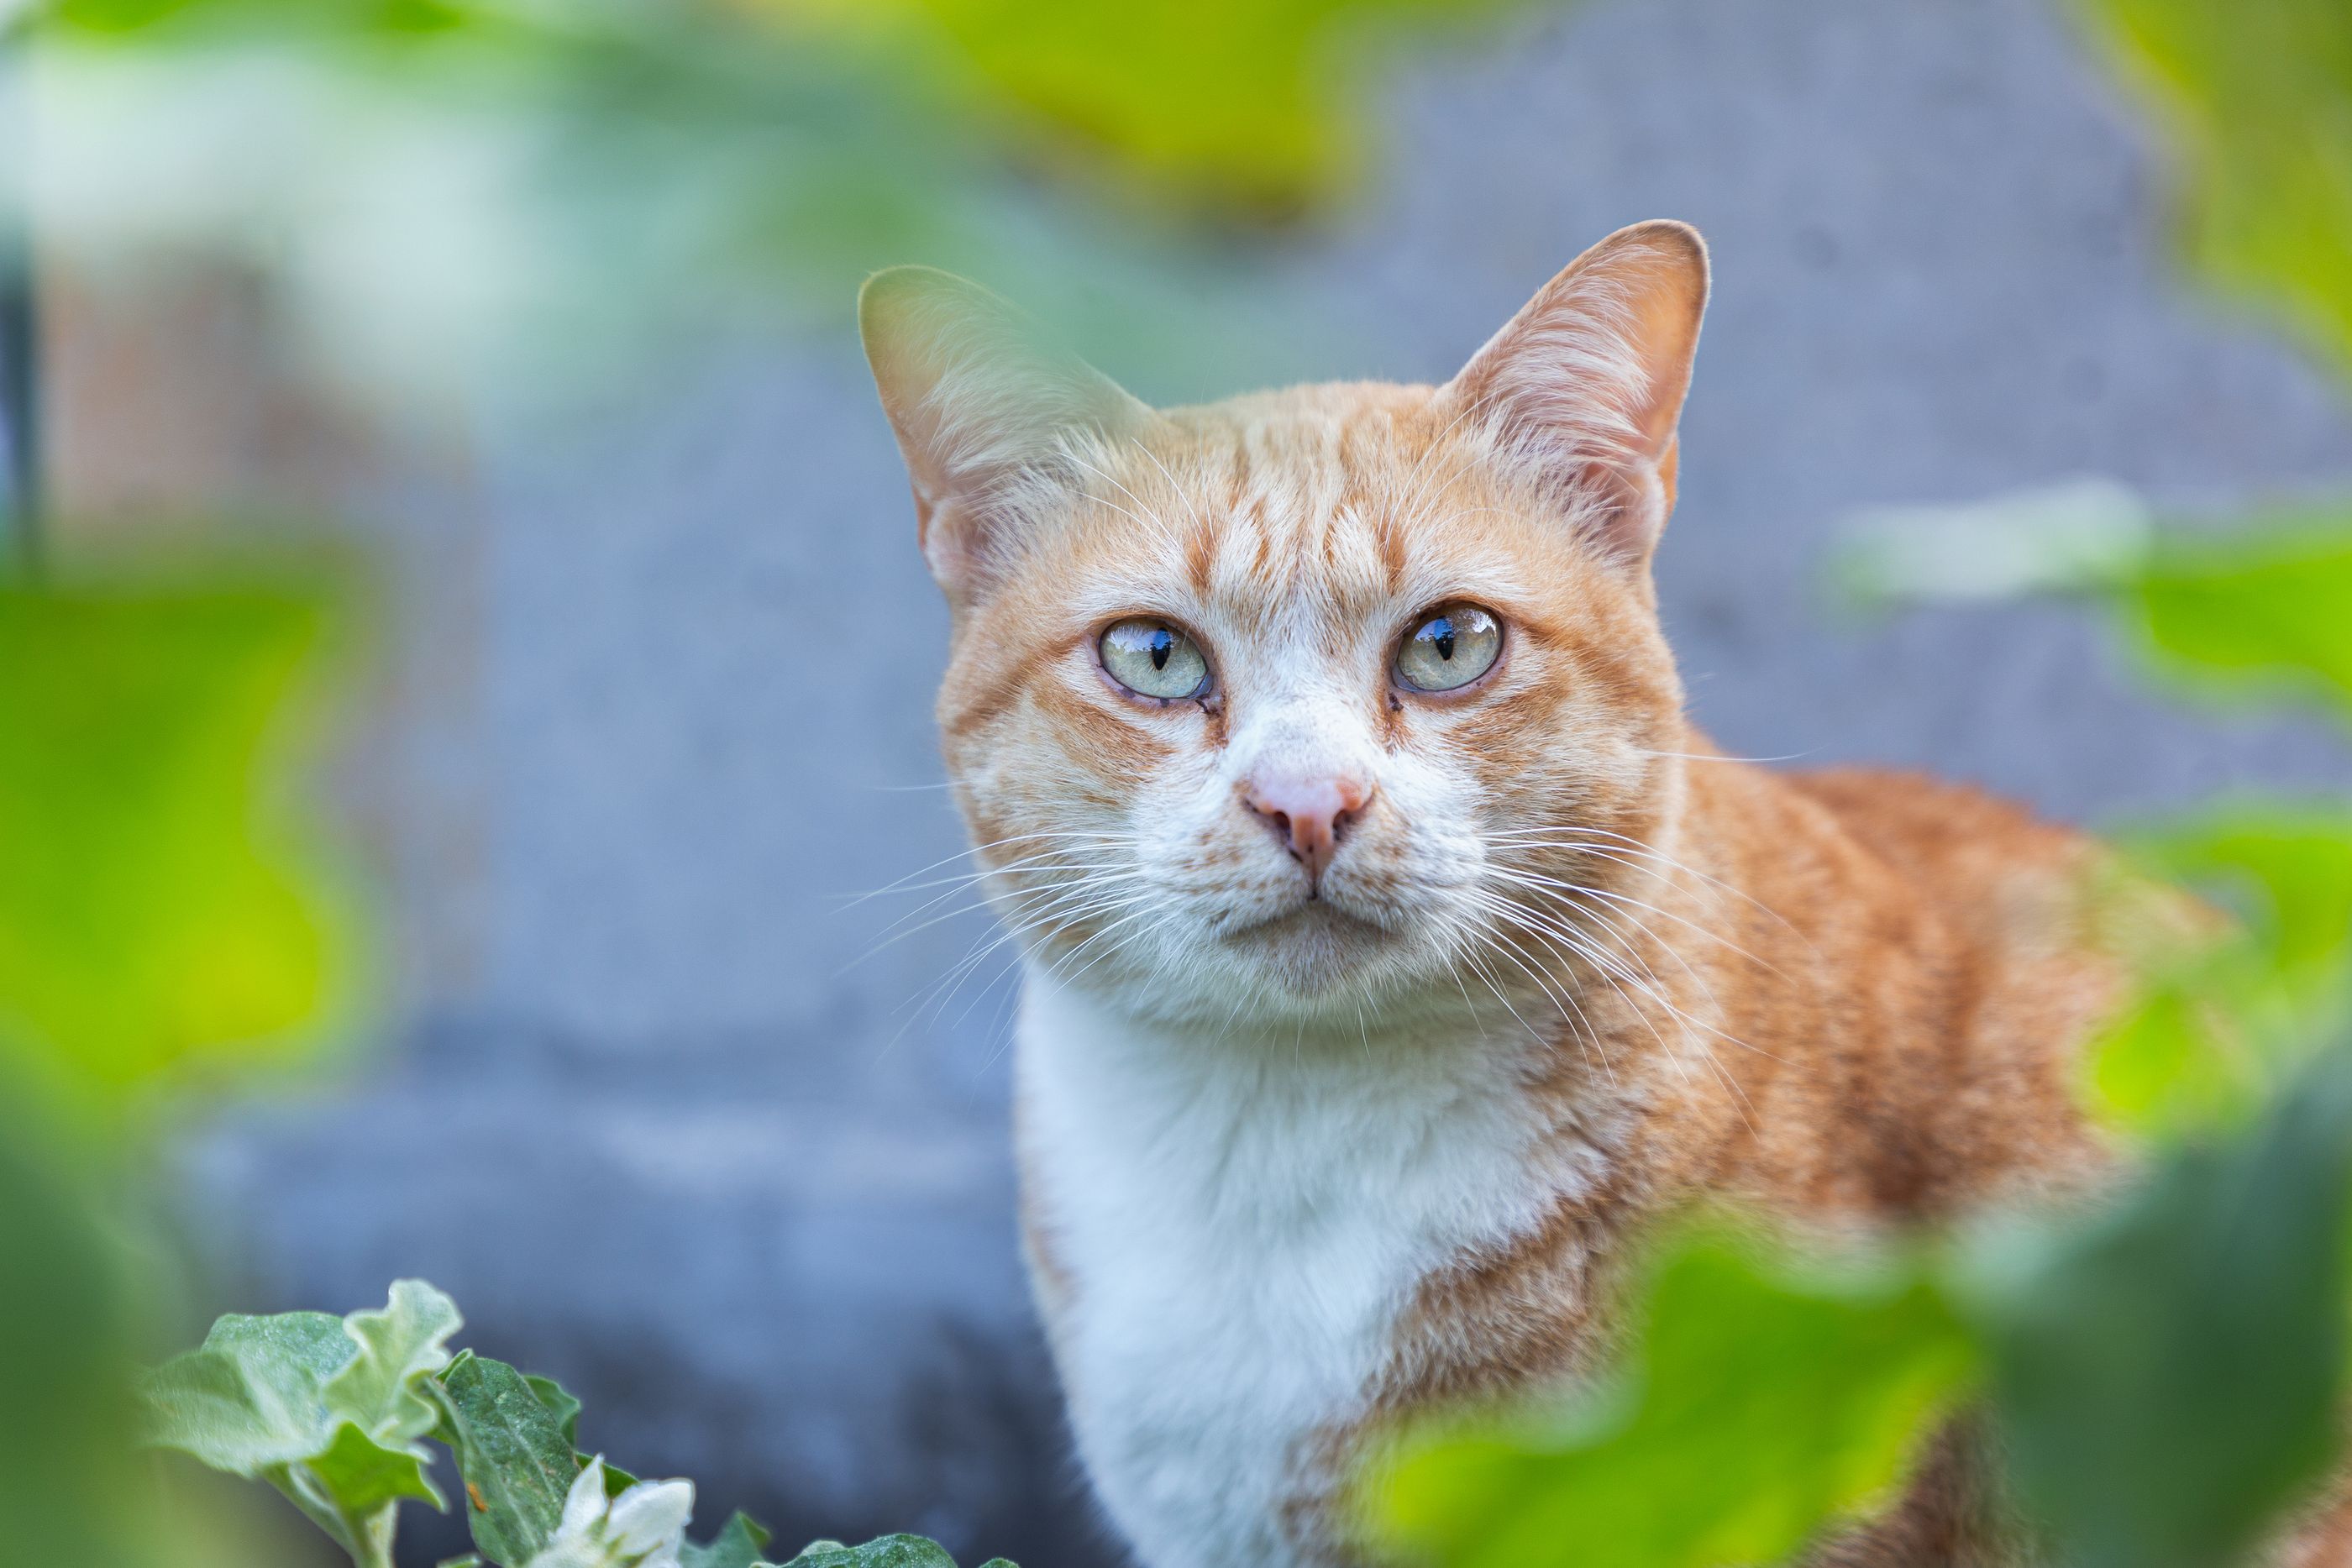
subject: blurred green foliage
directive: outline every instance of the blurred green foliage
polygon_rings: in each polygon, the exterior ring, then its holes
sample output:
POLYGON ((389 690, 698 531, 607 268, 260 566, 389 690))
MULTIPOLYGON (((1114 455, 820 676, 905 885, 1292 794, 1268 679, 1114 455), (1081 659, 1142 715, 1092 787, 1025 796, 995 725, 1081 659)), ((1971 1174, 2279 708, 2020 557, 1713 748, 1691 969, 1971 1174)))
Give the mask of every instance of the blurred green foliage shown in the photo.
POLYGON ((1064 138, 1107 158, 1146 186, 1208 213, 1282 217, 1322 202, 1358 173, 1363 130, 1350 88, 1373 39, 1403 25, 1502 10, 1505 0, 1135 0, 1120 5, 1055 0, 768 0, 765 8, 781 16, 848 26, 928 62, 943 80, 991 106, 1013 106, 1031 125, 1011 120, 1008 129, 1050 157, 1064 138))
POLYGON ((1358 85, 1406 45, 1528 0, 621 0, 562 6, 519 0, 28 0, 22 21, 34 137, 0 140, 0 192, 21 183, 50 260, 79 276, 127 277, 126 259, 184 268, 194 256, 261 281, 299 343, 337 386, 401 420, 443 420, 472 397, 562 401, 700 333, 773 320, 837 326, 856 281, 879 267, 919 259, 991 280, 1160 398, 1181 402, 1234 376, 1288 380, 1325 358, 1316 320, 1237 286, 1239 249, 1215 241, 1329 208, 1367 160, 1358 85))
MULTIPOLYGON (((477 40, 566 69, 637 67, 640 88, 656 86, 665 57, 729 36, 772 65, 782 48, 819 57, 785 80, 843 74, 895 97, 929 97, 1007 148, 1069 165, 1075 158, 1126 184, 1211 214, 1286 216, 1322 202, 1358 171, 1364 130, 1351 84, 1374 59, 1370 47, 1406 24, 1452 23, 1502 9, 1514 0, 1136 0, 1114 6, 1076 0, 698 0, 660 5, 639 0, 562 9, 507 0, 52 0, 32 25, 125 42, 160 32, 179 40, 235 36, 349 47, 361 42, 427 50, 477 40), (632 57, 598 62, 582 45, 632 57)), ((773 98, 780 81, 745 78, 734 83, 740 94, 703 105, 707 130, 773 98)))
POLYGON ((1778 1562, 1806 1542, 1823 1520, 1853 1515, 1890 1494, 1916 1457, 1925 1434, 1971 1383, 1975 1352, 1948 1304, 1909 1268, 1809 1269, 1705 1232, 1675 1244, 1649 1290, 1631 1385, 1594 1389, 1559 1418, 1534 1430, 1441 1443, 1376 1479, 1370 1496, 1380 1535, 1422 1559, 1470 1568, 1513 1568, 1572 1559, 1591 1568, 1691 1568, 1778 1562))
MULTIPOLYGON (((2146 1135, 2180 1134, 2243 1122, 2255 1115, 2319 1042, 2343 1034, 2352 1017, 2352 809, 2248 800, 2229 804, 2138 834, 2125 844, 2140 871, 2198 889, 2230 918, 2183 921, 2179 909, 2159 910, 2156 930, 2143 927, 2117 943, 2137 958, 2146 979, 2089 1056, 2085 1087, 2093 1105, 2110 1124, 2146 1135)), ((2144 888, 2136 884, 2116 904, 2146 913, 2144 888)))
POLYGON ((2186 252, 2202 274, 2243 299, 2282 315, 2352 372, 2352 30, 2340 0, 2247 0, 2221 5, 2208 0, 2074 0, 2091 38, 2150 103, 2179 170, 2186 252))
POLYGON ((323 629, 321 600, 299 589, 247 581, 153 587, 0 584, 0 1063, 104 1112, 173 1068, 283 1051, 299 1029, 319 1023, 344 958, 321 881, 266 769, 323 629))
POLYGON ((2352 517, 2328 511, 2284 521, 2264 517, 2254 528, 2221 536, 2167 537, 2121 589, 2120 603, 2169 679, 2242 696, 2302 696, 2345 720, 2352 716, 2352 517))
POLYGON ((2352 1053, 2339 1044, 2305 1073, 2253 1128, 2222 1141, 2189 1141, 2168 1153, 2117 1207, 2076 1226, 2021 1227, 1953 1271, 1954 1288, 1972 1296, 1991 1372, 1990 1392, 2019 1500, 2077 1568, 2198 1568, 2241 1561, 2275 1529, 2281 1507, 2300 1500, 2338 1448, 2344 1395, 2347 1217, 2352 1217, 2352 1053))
POLYGON ((137 1501, 144 1477, 132 1458, 133 1405, 127 1373, 134 1315, 124 1261, 110 1245, 103 1210, 50 1138, 35 1125, 26 1107, 0 1092, 0 1521, 7 1533, 7 1560, 29 1563, 138 1564, 150 1542, 137 1501))
POLYGON ((321 591, 247 577, 0 584, 0 1256, 9 1262, 0 1314, 0 1515, 23 1562, 199 1564, 213 1560, 194 1531, 165 1540, 148 1469, 132 1462, 130 1366, 166 1285, 144 1266, 134 1200, 162 1087, 288 1056, 323 1015, 340 977, 341 921, 288 813, 286 719, 321 651, 331 610, 321 591))

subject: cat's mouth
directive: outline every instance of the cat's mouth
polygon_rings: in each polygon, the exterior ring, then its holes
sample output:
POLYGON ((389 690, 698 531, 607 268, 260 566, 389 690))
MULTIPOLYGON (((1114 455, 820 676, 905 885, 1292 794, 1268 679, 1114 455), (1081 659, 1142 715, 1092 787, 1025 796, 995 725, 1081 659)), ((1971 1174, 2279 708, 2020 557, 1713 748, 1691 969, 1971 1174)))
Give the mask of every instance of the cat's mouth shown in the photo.
POLYGON ((1237 916, 1222 924, 1219 935, 1230 941, 1252 941, 1286 931, 1328 930, 1355 934, 1367 940, 1388 938, 1395 934, 1391 924, 1374 910, 1357 908, 1352 901, 1339 902, 1328 897, 1310 894, 1275 909, 1237 916))
POLYGON ((1232 926, 1220 934, 1224 943, 1273 967, 1286 984, 1305 992, 1325 991, 1400 942, 1402 934, 1367 914, 1354 912, 1324 898, 1306 899, 1281 910, 1232 926))

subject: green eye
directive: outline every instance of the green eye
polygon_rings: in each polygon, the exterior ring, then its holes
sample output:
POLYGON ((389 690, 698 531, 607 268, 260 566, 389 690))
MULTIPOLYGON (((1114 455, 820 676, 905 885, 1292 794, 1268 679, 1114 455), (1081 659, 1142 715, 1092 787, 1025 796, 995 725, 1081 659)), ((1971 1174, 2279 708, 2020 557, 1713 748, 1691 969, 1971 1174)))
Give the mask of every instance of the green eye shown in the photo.
POLYGON ((1449 606, 1424 618, 1401 646, 1394 664, 1398 676, 1409 688, 1433 693, 1453 690, 1472 683, 1494 665, 1501 649, 1501 625, 1492 614, 1474 605, 1449 606))
POLYGON ((1118 684, 1141 695, 1164 700, 1182 700, 1201 695, 1210 683, 1205 656, 1189 635, 1155 619, 1134 619, 1118 622, 1104 632, 1098 647, 1103 666, 1118 684))

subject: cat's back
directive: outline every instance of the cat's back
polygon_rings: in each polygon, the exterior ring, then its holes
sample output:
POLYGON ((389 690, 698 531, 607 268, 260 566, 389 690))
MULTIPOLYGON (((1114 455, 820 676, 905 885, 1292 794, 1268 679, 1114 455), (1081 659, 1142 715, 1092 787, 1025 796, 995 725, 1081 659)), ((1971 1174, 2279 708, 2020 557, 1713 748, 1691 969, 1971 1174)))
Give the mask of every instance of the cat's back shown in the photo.
POLYGON ((1738 1130, 1711 1179, 1797 1208, 1921 1215, 1951 1209, 2018 1185, 2071 1184, 2102 1162, 2075 1098, 2083 1046, 2125 993, 2121 967, 2101 941, 2105 854, 2093 841, 1976 789, 1906 772, 1849 768, 1787 773, 1732 764, 1695 770, 1692 796, 1707 860, 1748 895, 1740 940, 1772 967, 1742 966, 1732 1030, 1757 1047, 1741 1064, 1761 1131, 1738 1130))
POLYGON ((2021 935, 2017 917, 2021 899, 2063 904, 2077 903, 2100 852, 2094 841, 2079 832, 2042 821, 2021 806, 1976 788, 1906 770, 1857 767, 1791 771, 1778 777, 1786 789, 1826 811, 1842 830, 1921 899, 1982 941, 2007 948, 2021 935))

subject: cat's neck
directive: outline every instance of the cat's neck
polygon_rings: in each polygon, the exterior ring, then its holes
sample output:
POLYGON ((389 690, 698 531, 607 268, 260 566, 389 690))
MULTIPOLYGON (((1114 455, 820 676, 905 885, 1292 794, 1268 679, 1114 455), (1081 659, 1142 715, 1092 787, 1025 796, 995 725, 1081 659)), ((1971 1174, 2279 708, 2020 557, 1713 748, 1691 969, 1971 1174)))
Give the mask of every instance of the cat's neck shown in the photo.
POLYGON ((1561 1131, 1622 1122, 1623 1110, 1597 1079, 1590 1095, 1559 1095, 1557 1048, 1496 1009, 1425 1009, 1404 1023, 1367 1017, 1360 1031, 1196 1027, 1141 1022, 1098 998, 1032 972, 1024 988, 1019 1070, 1023 1097, 1058 1129, 1052 1135, 1081 1139, 1106 1167, 1116 1166, 1167 1202, 1295 1216, 1360 1199, 1368 1173, 1412 1183, 1417 1171, 1441 1189, 1476 1186, 1502 1206, 1480 1217, 1476 1228, 1500 1234, 1533 1218, 1540 1192, 1558 1184, 1523 1179, 1561 1131))
POLYGON ((1394 1354, 1395 1323, 1427 1278, 1457 1258, 1506 1247, 1608 1178, 1601 1143, 1562 1128, 1527 1090, 1528 1061, 1475 1032, 1416 1040, 1368 1019, 1360 1036, 1279 1038, 1145 1024, 1034 970, 1024 991, 1018 1061, 1024 1236, 1079 1443, 1108 1505, 1151 1560, 1192 1567, 1299 1562, 1285 1531, 1285 1500, 1297 1493, 1317 1437, 1352 1420, 1394 1354))

